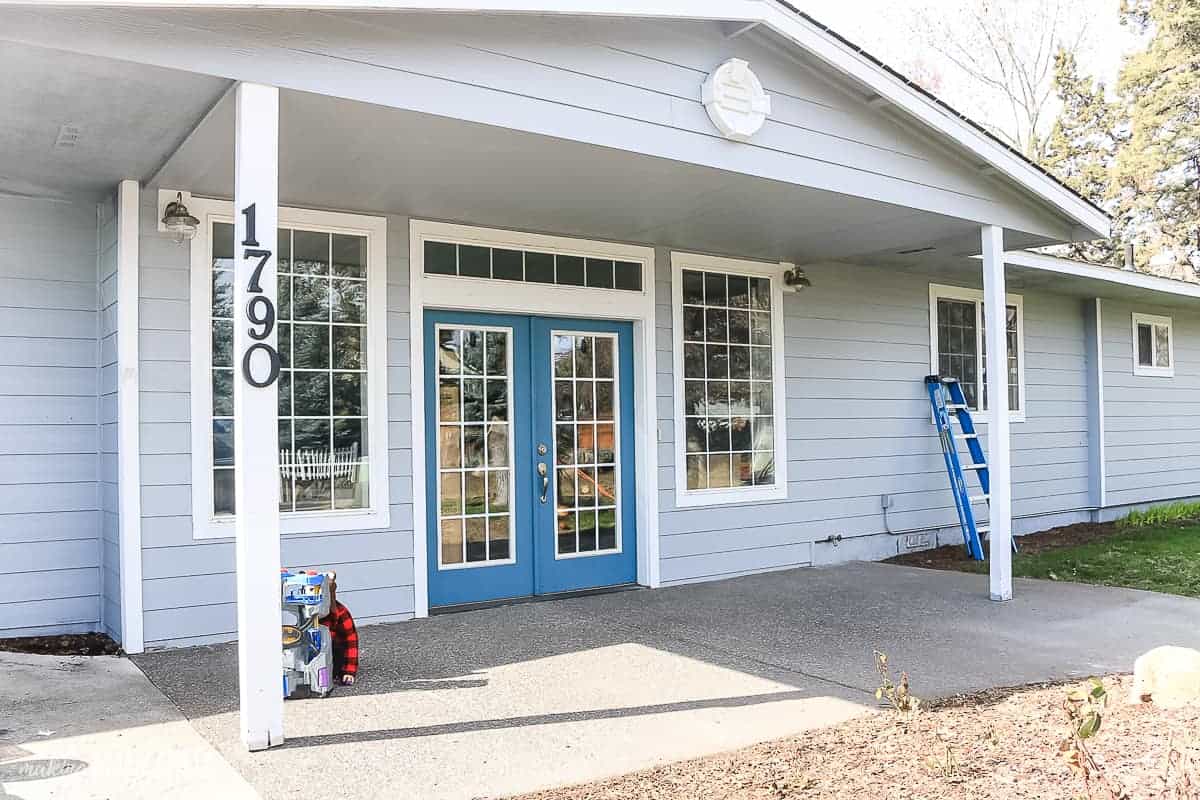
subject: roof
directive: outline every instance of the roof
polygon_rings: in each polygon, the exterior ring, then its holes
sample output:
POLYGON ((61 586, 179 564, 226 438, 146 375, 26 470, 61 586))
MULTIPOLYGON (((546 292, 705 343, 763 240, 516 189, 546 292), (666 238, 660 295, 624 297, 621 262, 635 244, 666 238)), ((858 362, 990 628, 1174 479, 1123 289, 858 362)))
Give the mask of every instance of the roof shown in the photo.
MULTIPOLYGON (((967 151, 981 168, 988 167, 1079 226, 1078 239, 1107 237, 1111 231, 1108 215, 982 127, 851 42, 783 0, 727 0, 699 3, 694 0, 307 0, 121 0, 42 0, 40 6, 247 8, 349 10, 405 10, 439 12, 595 16, 725 22, 764 26, 830 69, 846 77, 924 127, 967 151)), ((0 5, 19 5, 28 0, 0 0, 0 5)))
POLYGON ((955 109, 948 103, 880 59, 813 17, 785 0, 773 0, 777 3, 823 31, 877 66, 902 81, 907 85, 995 142, 1023 161, 1102 214, 1108 215, 1105 210, 1064 182, 1047 169, 970 117, 955 109))
POLYGON ((1194 300, 1200 299, 1200 284, 1145 273, 1023 250, 1011 250, 1004 253, 1005 263, 1009 266, 1054 273, 1058 276, 1068 276, 1090 282, 1093 286, 1100 285, 1119 286, 1151 295, 1157 295, 1194 300))

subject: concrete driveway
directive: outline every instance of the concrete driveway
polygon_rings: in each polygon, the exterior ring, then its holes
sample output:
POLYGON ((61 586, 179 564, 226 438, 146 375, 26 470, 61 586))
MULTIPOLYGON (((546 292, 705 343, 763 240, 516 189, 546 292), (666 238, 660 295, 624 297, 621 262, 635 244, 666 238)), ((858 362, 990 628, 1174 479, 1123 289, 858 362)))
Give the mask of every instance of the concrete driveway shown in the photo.
POLYGON ((122 658, 32 655, 0 652, 0 798, 31 800, 147 800, 212 797, 222 800, 252 800, 258 795, 130 661, 122 658))
POLYGON ((987 601, 987 577, 857 562, 832 568, 796 570, 655 591, 635 591, 482 610, 364 629, 361 683, 328 698, 291 701, 286 706, 284 747, 251 755, 237 741, 236 647, 226 645, 146 654, 135 661, 242 775, 266 798, 294 799, 296 780, 315 769, 344 781, 333 793, 346 798, 489 798, 614 775, 668 761, 716 752, 840 721, 874 706, 873 648, 887 651, 895 668, 909 671, 915 694, 930 697, 995 686, 1130 670, 1135 656, 1154 646, 1169 643, 1200 647, 1200 601, 1143 592, 1018 579, 1015 600, 1001 605, 987 601))

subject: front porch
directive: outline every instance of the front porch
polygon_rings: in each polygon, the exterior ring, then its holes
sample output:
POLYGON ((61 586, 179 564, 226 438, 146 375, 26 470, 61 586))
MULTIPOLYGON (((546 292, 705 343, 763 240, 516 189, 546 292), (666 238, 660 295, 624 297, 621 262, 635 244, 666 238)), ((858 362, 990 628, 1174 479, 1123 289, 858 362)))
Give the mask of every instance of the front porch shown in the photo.
POLYGON ((914 693, 926 699, 990 687, 1128 671, 1135 656, 1161 643, 1200 645, 1194 625, 1200 601, 1137 591, 1018 579, 1014 601, 999 608, 986 600, 986 577, 867 563, 853 563, 835 567, 758 575, 717 583, 509 606, 364 629, 361 681, 324 699, 285 703, 287 742, 265 754, 246 753, 237 727, 236 647, 225 645, 143 654, 134 660, 184 712, 194 726, 269 800, 293 796, 295 778, 319 764, 339 764, 337 794, 348 797, 414 797, 435 800, 501 796, 629 772, 672 760, 719 752, 840 721, 875 706, 872 649, 886 651, 895 669, 909 671, 914 693))

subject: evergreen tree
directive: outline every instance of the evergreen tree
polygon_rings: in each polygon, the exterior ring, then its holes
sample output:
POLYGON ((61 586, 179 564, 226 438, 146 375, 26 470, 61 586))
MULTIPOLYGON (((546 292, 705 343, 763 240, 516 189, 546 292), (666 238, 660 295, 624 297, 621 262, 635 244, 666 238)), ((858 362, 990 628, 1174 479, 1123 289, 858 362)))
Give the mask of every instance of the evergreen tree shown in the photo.
MULTIPOLYGON (((1118 212, 1117 205, 1110 196, 1110 175, 1118 148, 1120 109, 1107 99, 1104 84, 1080 73, 1075 54, 1065 49, 1055 54, 1054 83, 1055 92, 1062 105, 1046 143, 1042 163, 1067 185, 1092 202, 1102 207, 1112 215, 1118 212)), ((1068 246, 1069 256, 1097 263, 1111 262, 1120 257, 1123 249, 1119 244, 1123 221, 1118 217, 1114 222, 1114 237, 1109 240, 1075 243, 1068 246)))
POLYGON ((1151 36, 1145 50, 1126 57, 1117 88, 1129 115, 1129 142, 1120 147, 1113 167, 1111 196, 1138 246, 1138 266, 1194 281, 1200 267, 1200 0, 1123 0, 1122 11, 1126 23, 1151 36))

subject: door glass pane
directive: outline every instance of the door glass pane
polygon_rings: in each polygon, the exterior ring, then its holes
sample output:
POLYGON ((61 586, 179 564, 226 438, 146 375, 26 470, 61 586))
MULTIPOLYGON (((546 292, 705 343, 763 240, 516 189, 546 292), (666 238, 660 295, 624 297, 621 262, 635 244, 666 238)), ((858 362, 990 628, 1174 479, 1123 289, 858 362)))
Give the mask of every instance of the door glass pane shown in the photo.
POLYGON ((619 421, 616 413, 617 338, 615 334, 568 334, 555 332, 552 336, 552 366, 555 377, 553 417, 557 421, 554 444, 556 518, 557 522, 557 554, 563 556, 618 550, 620 546, 617 503, 619 421), (596 425, 593 419, 606 420, 596 425))
POLYGON ((510 329, 489 329, 477 326, 440 327, 437 331, 438 363, 438 518, 441 566, 485 564, 515 558, 511 538, 512 523, 512 468, 509 405, 512 389, 510 354, 512 342, 510 329))

